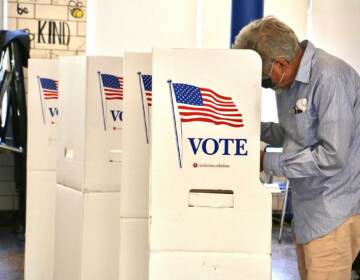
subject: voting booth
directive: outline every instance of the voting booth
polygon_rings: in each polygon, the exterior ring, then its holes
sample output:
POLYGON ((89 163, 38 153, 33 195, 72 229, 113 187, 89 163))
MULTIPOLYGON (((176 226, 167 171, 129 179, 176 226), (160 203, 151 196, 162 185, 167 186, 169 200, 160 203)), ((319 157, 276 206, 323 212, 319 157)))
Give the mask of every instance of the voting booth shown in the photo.
POLYGON ((151 134, 150 205, 150 251, 149 280, 171 279, 175 280, 192 279, 243 279, 271 279, 271 194, 263 188, 259 180, 261 61, 260 57, 254 52, 246 50, 187 50, 155 49, 153 56, 153 88, 151 134))
POLYGON ((152 55, 149 53, 125 53, 124 62, 124 79, 126 82, 124 85, 125 96, 123 105, 126 116, 124 126, 122 142, 123 146, 123 161, 120 208, 121 209, 120 232, 120 269, 119 279, 127 279, 148 280, 149 238, 149 177, 151 130, 152 92, 152 55))
POLYGON ((122 102, 123 98, 123 63, 122 58, 112 57, 83 57, 59 58, 59 76, 62 81, 59 88, 60 94, 59 108, 61 113, 59 119, 59 138, 57 150, 57 160, 56 219, 54 280, 84 280, 101 279, 118 280, 119 251, 120 207, 119 209, 121 177, 121 140, 123 116, 122 102))
POLYGON ((55 220, 56 164, 56 143, 57 137, 58 111, 58 62, 55 60, 41 59, 30 59, 28 71, 28 93, 27 97, 28 113, 27 166, 27 200, 26 223, 25 264, 25 268, 24 272, 26 280, 47 280, 52 279, 53 275, 55 220))
POLYGON ((65 95, 60 100, 61 109, 65 114, 60 117, 57 175, 57 182, 62 185, 71 187, 77 190, 87 192, 120 192, 121 152, 121 134, 123 118, 122 106, 123 92, 122 59, 114 57, 64 57, 60 59, 60 75, 64 80, 59 89, 65 95))

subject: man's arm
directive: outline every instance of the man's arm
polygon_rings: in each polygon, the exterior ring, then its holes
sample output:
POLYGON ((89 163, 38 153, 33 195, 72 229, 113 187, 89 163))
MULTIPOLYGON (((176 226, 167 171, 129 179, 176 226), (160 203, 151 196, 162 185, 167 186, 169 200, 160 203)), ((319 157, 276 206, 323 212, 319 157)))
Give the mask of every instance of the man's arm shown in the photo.
POLYGON ((261 141, 262 141, 274 147, 282 147, 284 141, 284 137, 285 133, 280 124, 271 122, 265 122, 267 123, 262 122, 261 125, 261 141))
POLYGON ((339 77, 331 77, 320 84, 315 94, 314 103, 318 109, 318 118, 319 124, 316 136, 319 142, 313 147, 308 147, 298 153, 266 153, 264 157, 264 170, 268 173, 289 178, 296 178, 318 176, 332 176, 341 171, 349 155, 351 136, 354 129, 354 111, 352 98, 347 90, 344 81, 339 77))

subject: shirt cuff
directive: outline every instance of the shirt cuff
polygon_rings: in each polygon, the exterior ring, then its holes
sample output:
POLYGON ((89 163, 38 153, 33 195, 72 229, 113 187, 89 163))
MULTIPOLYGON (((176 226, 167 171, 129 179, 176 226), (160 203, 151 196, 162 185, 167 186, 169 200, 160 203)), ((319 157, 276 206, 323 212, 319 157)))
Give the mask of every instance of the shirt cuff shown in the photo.
POLYGON ((264 172, 270 175, 279 176, 284 176, 282 168, 280 166, 281 157, 282 153, 270 152, 265 152, 264 156, 264 160, 263 165, 264 163, 264 172))

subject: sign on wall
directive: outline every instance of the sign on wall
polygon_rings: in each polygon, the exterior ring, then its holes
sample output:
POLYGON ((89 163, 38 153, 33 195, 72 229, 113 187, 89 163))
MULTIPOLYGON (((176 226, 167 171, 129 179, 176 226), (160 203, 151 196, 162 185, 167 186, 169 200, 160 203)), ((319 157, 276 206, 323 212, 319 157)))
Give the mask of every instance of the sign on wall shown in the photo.
POLYGON ((7 30, 24 29, 29 33, 31 42, 31 57, 36 58, 56 58, 59 56, 82 54, 85 50, 86 46, 86 0, 21 0, 8 0, 8 21, 7 30))

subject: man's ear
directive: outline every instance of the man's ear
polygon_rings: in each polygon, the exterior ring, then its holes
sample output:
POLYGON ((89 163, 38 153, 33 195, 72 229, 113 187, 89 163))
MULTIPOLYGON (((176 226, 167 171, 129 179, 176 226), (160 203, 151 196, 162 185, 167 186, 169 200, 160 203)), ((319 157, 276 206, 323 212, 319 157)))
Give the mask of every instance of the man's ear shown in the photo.
POLYGON ((288 67, 289 63, 284 57, 279 57, 275 58, 275 63, 277 64, 284 70, 288 67))

